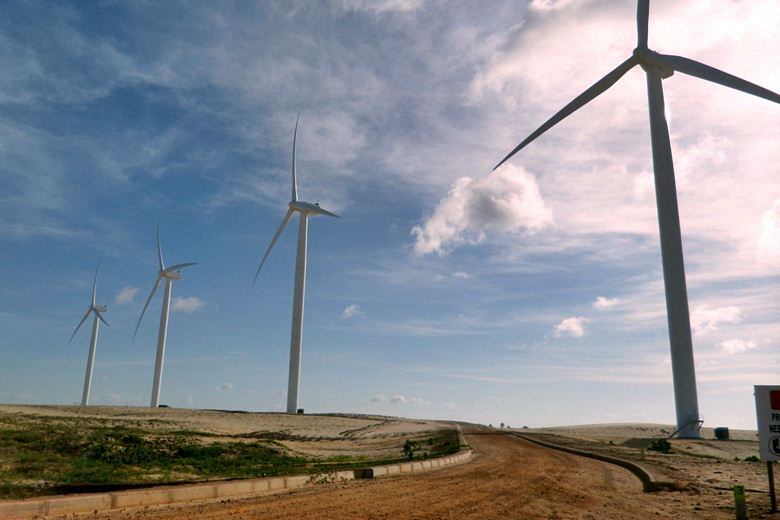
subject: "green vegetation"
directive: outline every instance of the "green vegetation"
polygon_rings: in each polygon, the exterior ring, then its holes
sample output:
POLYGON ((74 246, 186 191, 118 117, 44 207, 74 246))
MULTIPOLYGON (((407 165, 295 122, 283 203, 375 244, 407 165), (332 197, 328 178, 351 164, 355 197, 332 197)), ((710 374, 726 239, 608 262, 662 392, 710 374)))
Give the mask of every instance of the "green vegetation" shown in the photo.
POLYGON ((104 426, 78 427, 73 424, 41 423, 25 423, 23 429, 0 429, 0 498, 23 497, 44 494, 104 489, 120 485, 220 478, 257 477, 302 472, 309 460, 290 453, 274 441, 258 440, 251 442, 228 441, 206 444, 190 432, 146 432, 139 429, 120 426, 108 427, 104 426))
POLYGON ((459 437, 457 432, 452 430, 443 432, 439 435, 422 441, 414 441, 407 439, 402 450, 405 460, 424 459, 452 454, 458 452, 460 448, 459 437))
POLYGON ((666 439, 654 439, 647 448, 648 450, 655 451, 667 454, 672 452, 672 447, 670 442, 666 439))
POLYGON ((260 477, 286 474, 326 472, 347 467, 355 468, 442 455, 457 452, 459 448, 457 432, 447 431, 429 439, 407 442, 403 449, 403 458, 368 461, 341 456, 323 460, 305 457, 291 451, 279 441, 294 437, 281 432, 254 432, 250 434, 220 436, 204 432, 163 429, 168 425, 146 430, 144 422, 115 425, 103 420, 72 418, 49 418, 16 415, 0 417, 0 499, 75 492, 102 491, 178 482, 215 479, 260 477))

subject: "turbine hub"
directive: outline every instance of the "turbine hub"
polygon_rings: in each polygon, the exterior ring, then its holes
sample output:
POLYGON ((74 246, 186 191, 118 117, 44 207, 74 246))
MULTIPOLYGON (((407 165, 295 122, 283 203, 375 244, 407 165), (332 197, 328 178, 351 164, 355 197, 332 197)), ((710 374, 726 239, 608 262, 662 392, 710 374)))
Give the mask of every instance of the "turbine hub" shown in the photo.
POLYGON ((315 214, 319 213, 319 205, 298 201, 294 201, 289 203, 289 208, 296 211, 309 214, 313 213, 315 214))
POLYGON ((646 60, 649 50, 646 46, 642 47, 637 47, 633 50, 632 54, 641 64, 645 64, 646 60))
POLYGON ((160 273, 160 277, 172 280, 177 280, 181 278, 181 276, 180 272, 176 271, 161 271, 160 273))
POLYGON ((674 70, 666 66, 662 63, 653 58, 657 53, 648 49, 642 49, 638 48, 634 50, 634 54, 638 59, 642 68, 647 71, 651 68, 657 68, 660 72, 661 79, 666 79, 674 74, 674 70))

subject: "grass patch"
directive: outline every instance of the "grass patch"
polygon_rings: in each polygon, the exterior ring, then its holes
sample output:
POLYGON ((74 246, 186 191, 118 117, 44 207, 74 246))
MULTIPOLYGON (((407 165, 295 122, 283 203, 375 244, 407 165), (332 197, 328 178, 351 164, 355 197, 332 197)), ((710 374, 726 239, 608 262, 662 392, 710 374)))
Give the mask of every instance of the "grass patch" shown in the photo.
POLYGON ((428 458, 448 455, 458 452, 460 448, 460 444, 458 432, 453 430, 447 430, 437 435, 424 440, 415 441, 407 439, 402 449, 403 457, 407 460, 423 460, 428 458))
POLYGON ((355 459, 343 455, 327 459, 307 458, 290 451, 280 441, 305 439, 285 432, 272 431, 235 435, 224 435, 188 430, 145 430, 139 422, 115 426, 109 421, 92 418, 59 417, 55 419, 15 414, 11 416, 0 416, 0 500, 66 493, 115 490, 161 484, 232 478, 253 478, 289 474, 325 472, 399 462, 403 460, 418 460, 455 453, 460 449, 457 431, 438 432, 429 439, 408 441, 397 457, 380 460, 355 459))
POLYGON ((193 435, 146 432, 135 428, 46 423, 26 423, 23 429, 0 429, 0 498, 21 498, 54 493, 101 484, 132 484, 181 480, 197 480, 219 478, 259 477, 300 472, 309 459, 291 454, 273 441, 259 440, 252 442, 224 442, 207 444, 193 435))

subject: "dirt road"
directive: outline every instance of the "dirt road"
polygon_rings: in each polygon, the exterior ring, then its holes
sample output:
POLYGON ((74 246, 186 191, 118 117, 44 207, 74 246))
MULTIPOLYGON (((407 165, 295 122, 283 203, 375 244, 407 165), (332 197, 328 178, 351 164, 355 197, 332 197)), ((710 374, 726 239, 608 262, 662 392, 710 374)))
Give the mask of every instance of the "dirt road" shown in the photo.
POLYGON ((197 518, 202 519, 320 519, 325 518, 392 519, 409 518, 421 519, 466 518, 578 519, 689 518, 732 518, 733 513, 705 504, 706 498, 679 492, 643 494, 640 482, 626 470, 600 462, 546 449, 500 433, 483 433, 466 435, 475 453, 470 463, 416 475, 317 486, 285 494, 242 500, 181 506, 172 506, 88 516, 94 518, 116 520, 197 518))

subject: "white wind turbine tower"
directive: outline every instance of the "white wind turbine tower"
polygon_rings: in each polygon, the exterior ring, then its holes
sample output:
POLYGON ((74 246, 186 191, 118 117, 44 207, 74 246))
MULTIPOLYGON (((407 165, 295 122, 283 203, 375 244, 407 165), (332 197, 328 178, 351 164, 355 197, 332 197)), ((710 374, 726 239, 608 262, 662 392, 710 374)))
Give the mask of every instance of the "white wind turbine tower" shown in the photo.
POLYGON ((648 34, 649 0, 639 0, 637 11, 637 46, 630 57, 559 111, 512 150, 494 169, 500 166, 520 150, 559 122, 607 90, 634 66, 639 65, 646 71, 647 81, 654 174, 669 332, 678 435, 685 438, 698 438, 700 425, 686 283, 673 162, 668 128, 664 110, 663 80, 678 72, 723 85, 780 104, 780 95, 764 88, 709 66, 684 57, 657 53, 647 48, 648 34))
POLYGON ((147 299, 140 316, 133 337, 135 338, 142 319, 146 310, 162 280, 165 279, 165 285, 158 336, 158 340, 153 385, 150 407, 154 408, 159 406, 161 384, 170 304, 171 292, 173 281, 180 279, 181 275, 179 270, 197 264, 192 262, 178 264, 165 268, 163 260, 160 239, 160 227, 158 221, 157 232, 157 247, 159 271, 156 281, 147 299))
POLYGON ((92 332, 82 398, 82 406, 86 406, 88 403, 92 377, 93 368, 98 336, 99 324, 102 321, 106 326, 110 326, 100 314, 107 311, 107 306, 103 305, 96 305, 96 284, 100 263, 98 262, 94 276, 91 302, 85 314, 75 329, 68 343, 72 341, 79 329, 87 319, 90 313, 94 313, 92 332))
POLYGON ((272 248, 295 212, 299 213, 299 224, 292 317, 287 404, 287 413, 293 414, 297 413, 300 369, 306 272, 308 220, 310 216, 322 215, 339 218, 338 215, 320 208, 318 204, 299 201, 297 193, 296 150, 298 119, 296 119, 294 135, 292 158, 292 198, 288 205, 288 210, 283 220, 266 251, 257 270, 253 283, 257 280, 258 275, 272 248))

